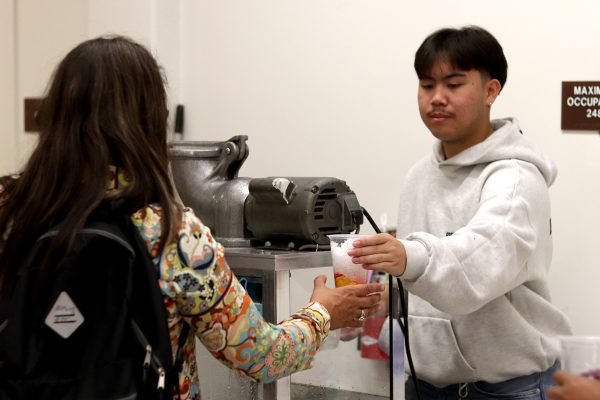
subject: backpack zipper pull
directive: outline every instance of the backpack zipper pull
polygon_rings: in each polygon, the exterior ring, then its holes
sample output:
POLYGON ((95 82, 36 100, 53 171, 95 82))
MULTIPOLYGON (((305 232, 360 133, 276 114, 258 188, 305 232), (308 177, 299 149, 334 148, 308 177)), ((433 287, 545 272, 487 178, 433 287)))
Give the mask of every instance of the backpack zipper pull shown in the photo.
POLYGON ((166 374, 164 368, 162 368, 162 367, 158 369, 158 375, 159 373, 157 389, 161 392, 164 390, 165 386, 165 382, 166 374))
POLYGON ((146 354, 143 362, 143 366, 144 368, 148 368, 150 365, 151 364, 152 348, 150 344, 147 344, 145 348, 146 354))
POLYGON ((148 370, 151 364, 152 348, 150 344, 145 345, 145 352, 146 352, 143 363, 142 376, 142 382, 146 382, 148 375, 148 370))

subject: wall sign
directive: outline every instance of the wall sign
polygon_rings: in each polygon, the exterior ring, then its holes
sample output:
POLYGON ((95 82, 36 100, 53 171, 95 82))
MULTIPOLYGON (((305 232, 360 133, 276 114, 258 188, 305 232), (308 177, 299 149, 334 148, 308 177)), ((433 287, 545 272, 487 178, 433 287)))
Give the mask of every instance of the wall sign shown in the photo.
POLYGON ((561 130, 587 130, 600 131, 600 82, 596 81, 562 81, 562 103, 561 126, 561 130))
POLYGON ((40 130, 37 119, 37 113, 40 107, 42 100, 41 98, 24 98, 24 127, 25 132, 39 132, 40 130))

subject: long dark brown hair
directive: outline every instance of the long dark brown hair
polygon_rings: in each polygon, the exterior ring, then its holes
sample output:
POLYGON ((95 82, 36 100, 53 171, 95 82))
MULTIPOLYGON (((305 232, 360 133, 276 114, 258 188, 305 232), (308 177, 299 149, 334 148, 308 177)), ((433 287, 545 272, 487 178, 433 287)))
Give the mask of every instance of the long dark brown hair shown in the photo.
POLYGON ((106 197, 110 165, 116 165, 125 169, 132 183, 119 192, 119 197, 138 207, 154 202, 162 204, 164 215, 161 239, 162 245, 176 227, 180 211, 175 199, 168 172, 167 127, 168 114, 163 76, 156 61, 146 48, 125 37, 116 36, 93 39, 83 42, 68 53, 58 66, 51 80, 37 116, 41 130, 38 144, 18 178, 7 186, 8 201, 0 210, 0 289, 10 282, 19 260, 25 256, 37 238, 52 221, 61 221, 60 231, 53 245, 55 249, 68 249, 77 230, 81 228, 90 214, 106 197), (7 239, 2 244, 2 234, 5 230, 12 225, 7 239))

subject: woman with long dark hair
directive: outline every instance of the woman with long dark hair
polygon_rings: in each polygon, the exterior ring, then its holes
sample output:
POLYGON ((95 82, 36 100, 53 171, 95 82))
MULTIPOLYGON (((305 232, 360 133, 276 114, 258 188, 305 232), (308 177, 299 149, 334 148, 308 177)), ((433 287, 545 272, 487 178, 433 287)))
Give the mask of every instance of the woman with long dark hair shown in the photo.
MULTIPOLYGON (((189 324, 196 335, 190 335, 183 348, 184 362, 179 385, 183 398, 199 398, 199 384, 194 361, 196 336, 223 363, 258 381, 267 382, 309 367, 315 353, 331 329, 362 324, 356 319, 363 309, 367 315, 375 312, 380 300, 381 285, 365 285, 335 289, 326 288, 324 276, 317 277, 310 304, 275 326, 265 321, 226 263, 223 248, 191 210, 178 204, 168 174, 167 127, 168 110, 162 73, 155 60, 144 47, 124 37, 108 37, 86 41, 74 48, 60 63, 52 79, 38 114, 41 131, 38 144, 21 173, 0 179, 0 290, 7 290, 15 278, 17 266, 22 262, 38 237, 52 224, 60 223, 60 229, 52 244, 53 251, 63 253, 71 248, 76 233, 102 201, 122 198, 133 211, 131 217, 156 265, 157 274, 167 310, 171 337, 174 345, 184 324, 189 324), (246 337, 244 342, 231 339, 246 337)), ((42 268, 40 275, 53 272, 42 268)))

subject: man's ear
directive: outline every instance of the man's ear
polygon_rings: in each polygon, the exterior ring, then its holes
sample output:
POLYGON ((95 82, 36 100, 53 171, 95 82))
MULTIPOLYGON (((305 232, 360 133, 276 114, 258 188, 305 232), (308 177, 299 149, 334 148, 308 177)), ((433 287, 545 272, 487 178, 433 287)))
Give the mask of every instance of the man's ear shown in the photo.
POLYGON ((496 79, 491 79, 487 82, 486 87, 486 103, 491 106, 494 102, 499 94, 501 90, 501 86, 500 82, 496 79))

